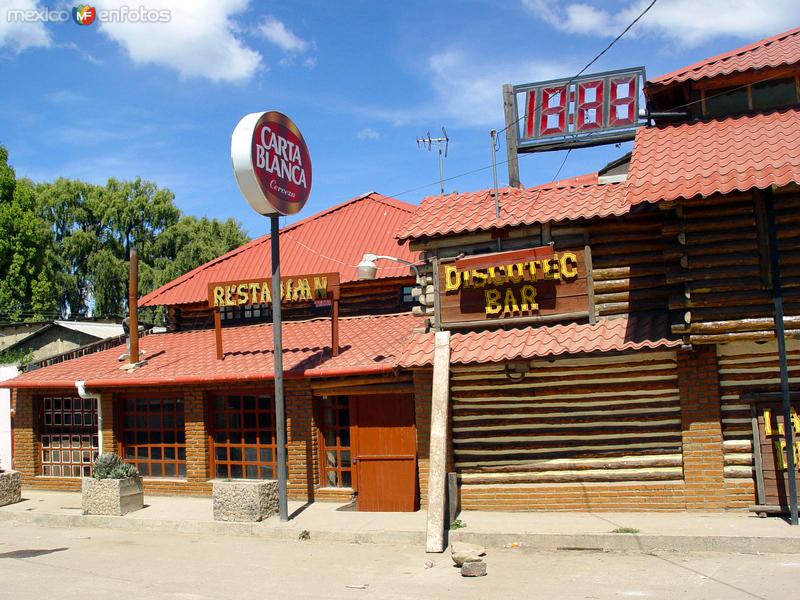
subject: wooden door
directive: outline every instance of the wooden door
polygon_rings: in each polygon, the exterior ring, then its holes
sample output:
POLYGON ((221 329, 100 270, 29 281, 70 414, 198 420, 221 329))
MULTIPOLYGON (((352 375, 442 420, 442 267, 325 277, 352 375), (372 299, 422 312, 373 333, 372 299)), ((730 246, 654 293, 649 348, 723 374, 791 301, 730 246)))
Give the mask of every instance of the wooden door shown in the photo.
POLYGON ((354 420, 355 461, 357 481, 357 509, 361 511, 406 512, 417 510, 416 451, 416 437, 413 395, 387 395, 352 396, 352 405, 355 409, 354 420))
MULTIPOLYGON (((779 506, 788 511, 789 500, 788 461, 784 430, 782 402, 766 402, 756 404, 756 411, 761 461, 761 470, 764 488, 764 497, 763 504, 769 506, 779 506)), ((800 433, 799 421, 797 417, 800 406, 799 401, 792 401, 792 426, 795 438, 795 472, 797 480, 798 493, 800 496, 800 460, 800 447, 797 438, 800 433)))

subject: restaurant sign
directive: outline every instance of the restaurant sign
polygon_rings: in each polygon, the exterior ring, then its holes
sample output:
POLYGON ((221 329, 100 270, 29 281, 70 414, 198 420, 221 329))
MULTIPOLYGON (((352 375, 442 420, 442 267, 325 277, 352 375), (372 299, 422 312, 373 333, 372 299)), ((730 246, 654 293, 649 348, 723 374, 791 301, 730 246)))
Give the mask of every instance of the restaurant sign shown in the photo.
POLYGON ((584 249, 555 251, 551 245, 536 248, 466 257, 441 266, 439 272, 439 300, 440 320, 443 326, 450 324, 466 324, 512 320, 558 320, 588 316, 589 296, 584 249))
MULTIPOLYGON (((272 303, 271 284, 271 277, 261 280, 241 280, 219 283, 211 283, 208 287, 208 300, 210 308, 241 306, 272 303)), ((339 284, 339 273, 327 273, 311 275, 282 277, 280 282, 281 298, 281 304, 286 304, 316 301, 323 301, 329 298, 331 294, 338 298, 339 284)))

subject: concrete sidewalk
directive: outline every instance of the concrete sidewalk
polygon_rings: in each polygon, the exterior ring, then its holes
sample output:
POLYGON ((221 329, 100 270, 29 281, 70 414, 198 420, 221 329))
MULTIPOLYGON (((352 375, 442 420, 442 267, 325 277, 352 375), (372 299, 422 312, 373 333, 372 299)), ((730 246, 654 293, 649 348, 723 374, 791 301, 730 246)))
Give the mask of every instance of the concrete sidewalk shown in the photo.
MULTIPOLYGON (((800 553, 800 527, 792 527, 779 518, 762 519, 747 513, 516 513, 465 511, 458 516, 465 527, 450 532, 450 541, 464 540, 495 548, 505 546, 534 550, 591 550, 645 552, 666 551, 689 552, 708 551, 746 553, 800 553), (617 528, 634 528, 638 533, 613 533, 617 528)), ((282 523, 275 517, 261 523, 230 523, 213 521, 211 498, 164 496, 147 496, 145 509, 120 517, 82 515, 80 493, 24 490, 22 502, 0 508, 0 522, 22 523, 58 527, 104 527, 118 529, 204 534, 252 536, 279 539, 297 539, 304 530, 315 540, 361 543, 406 544, 424 547, 426 520, 426 512, 406 513, 373 513, 357 512, 347 505, 319 502, 308 505, 298 502, 289 502, 290 522, 282 523)))

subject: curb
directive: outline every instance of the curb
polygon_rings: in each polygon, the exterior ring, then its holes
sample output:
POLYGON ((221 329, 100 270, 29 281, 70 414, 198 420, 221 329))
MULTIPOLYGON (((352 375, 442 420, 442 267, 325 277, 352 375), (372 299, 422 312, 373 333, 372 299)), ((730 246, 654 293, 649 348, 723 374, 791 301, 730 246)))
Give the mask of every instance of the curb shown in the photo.
MULTIPOLYGON (((501 548, 516 544, 528 551, 584 551, 645 553, 662 552, 707 552, 757 554, 800 554, 800 537, 708 536, 629 534, 573 534, 503 533, 454 531, 449 533, 449 542, 460 541, 474 543, 490 548, 501 548)), ((91 515, 39 513, 0 511, 0 523, 30 524, 47 527, 74 528, 87 527, 131 531, 167 531, 186 534, 252 537, 291 541, 296 541, 302 529, 294 523, 278 524, 174 520, 91 515)), ((313 530, 309 531, 311 541, 329 541, 351 543, 424 546, 426 536, 424 531, 346 530, 313 530)))

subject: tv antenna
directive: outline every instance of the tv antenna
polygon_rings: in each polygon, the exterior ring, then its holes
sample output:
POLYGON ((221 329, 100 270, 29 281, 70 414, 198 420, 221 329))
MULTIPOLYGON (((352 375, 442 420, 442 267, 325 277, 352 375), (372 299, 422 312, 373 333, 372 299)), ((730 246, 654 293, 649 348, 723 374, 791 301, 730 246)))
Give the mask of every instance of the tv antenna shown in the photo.
POLYGON ((434 143, 437 145, 438 152, 439 168, 440 193, 444 195, 444 188, 443 184, 444 178, 444 159, 447 158, 449 146, 449 139, 445 127, 442 125, 442 137, 432 138, 429 130, 426 137, 416 139, 418 147, 425 147, 430 152, 434 143), (444 153, 442 147, 444 144, 444 153))

